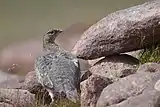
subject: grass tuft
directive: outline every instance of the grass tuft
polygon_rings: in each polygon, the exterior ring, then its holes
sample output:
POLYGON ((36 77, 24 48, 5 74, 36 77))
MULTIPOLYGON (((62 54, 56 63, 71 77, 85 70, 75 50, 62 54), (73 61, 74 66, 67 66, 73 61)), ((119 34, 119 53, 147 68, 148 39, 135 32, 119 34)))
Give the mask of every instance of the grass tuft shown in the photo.
POLYGON ((145 51, 140 52, 139 57, 140 64, 143 64, 149 62, 154 62, 159 63, 160 61, 160 43, 159 45, 153 46, 151 48, 147 48, 143 50, 145 51))

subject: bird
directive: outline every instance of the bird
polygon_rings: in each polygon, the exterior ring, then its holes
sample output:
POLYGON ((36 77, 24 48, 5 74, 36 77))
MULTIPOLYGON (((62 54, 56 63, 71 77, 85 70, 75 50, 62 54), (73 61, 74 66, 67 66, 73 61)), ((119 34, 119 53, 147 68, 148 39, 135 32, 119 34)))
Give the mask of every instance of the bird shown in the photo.
POLYGON ((35 66, 36 76, 38 81, 48 92, 52 100, 52 102, 54 102, 61 99, 67 99, 75 103, 78 101, 79 101, 79 96, 78 91, 80 87, 80 66, 79 61, 76 56, 72 54, 64 49, 58 46, 55 42, 56 37, 61 33, 64 32, 60 29, 52 29, 43 35, 43 54, 37 57, 35 61, 35 66))

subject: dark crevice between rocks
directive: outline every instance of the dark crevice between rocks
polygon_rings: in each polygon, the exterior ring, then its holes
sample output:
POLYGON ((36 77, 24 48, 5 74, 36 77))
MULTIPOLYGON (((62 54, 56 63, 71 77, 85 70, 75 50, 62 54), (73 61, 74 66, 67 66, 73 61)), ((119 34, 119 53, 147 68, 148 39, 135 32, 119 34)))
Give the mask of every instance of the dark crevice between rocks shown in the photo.
POLYGON ((122 102, 128 99, 129 98, 124 98, 120 99, 117 103, 117 104, 122 102))
POLYGON ((121 74, 120 78, 123 78, 132 74, 135 74, 136 73, 136 69, 126 69, 122 71, 122 76, 121 74))

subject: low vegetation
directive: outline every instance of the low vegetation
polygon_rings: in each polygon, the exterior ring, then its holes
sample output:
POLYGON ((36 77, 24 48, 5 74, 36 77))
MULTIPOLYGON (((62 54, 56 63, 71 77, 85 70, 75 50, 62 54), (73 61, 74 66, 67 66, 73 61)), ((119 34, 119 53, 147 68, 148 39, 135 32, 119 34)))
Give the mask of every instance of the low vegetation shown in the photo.
POLYGON ((148 48, 144 49, 142 52, 141 51, 139 56, 140 64, 143 64, 149 62, 154 62, 159 63, 160 61, 160 44, 158 45, 150 47, 152 48, 148 48))
POLYGON ((36 100, 37 98, 36 103, 32 106, 35 107, 80 107, 80 101, 76 103, 74 103, 70 101, 65 99, 64 100, 60 99, 62 100, 55 102, 57 103, 51 104, 51 102, 50 104, 51 100, 49 96, 46 98, 47 94, 48 93, 46 93, 42 95, 42 93, 40 93, 36 95, 36 100), (49 104, 44 104, 47 103, 49 104), (45 99, 44 97, 45 95, 45 99))
POLYGON ((55 104, 56 103, 52 104, 44 104, 46 105, 40 104, 35 104, 34 107, 80 107, 80 102, 76 103, 71 102, 71 101, 66 100, 62 100, 60 101, 55 104))

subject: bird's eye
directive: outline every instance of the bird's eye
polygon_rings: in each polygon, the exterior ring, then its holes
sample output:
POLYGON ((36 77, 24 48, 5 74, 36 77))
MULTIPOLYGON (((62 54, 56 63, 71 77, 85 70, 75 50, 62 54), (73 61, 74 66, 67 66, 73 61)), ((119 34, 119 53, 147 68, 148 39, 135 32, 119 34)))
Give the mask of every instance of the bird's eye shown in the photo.
POLYGON ((46 33, 48 34, 54 34, 56 32, 53 30, 51 30, 46 33))

